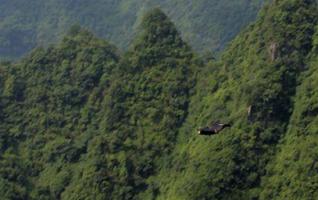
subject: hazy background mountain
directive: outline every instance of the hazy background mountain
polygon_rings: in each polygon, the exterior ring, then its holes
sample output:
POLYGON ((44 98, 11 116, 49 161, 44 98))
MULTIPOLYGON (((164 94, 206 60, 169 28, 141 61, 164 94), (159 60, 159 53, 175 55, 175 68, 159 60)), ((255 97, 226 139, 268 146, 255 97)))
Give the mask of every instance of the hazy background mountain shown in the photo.
POLYGON ((224 45, 234 37, 239 31, 249 23, 254 20, 256 15, 262 4, 263 0, 225 0, 221 1, 215 0, 200 0, 194 1, 184 0, 180 1, 176 0, 95 0, 88 1, 82 0, 49 0, 45 1, 39 0, 22 1, 16 0, 0 0, 0 58, 17 58, 29 51, 36 46, 46 46, 62 38, 71 25, 78 24, 91 30, 98 36, 104 38, 117 45, 119 48, 124 49, 130 44, 134 36, 141 17, 149 8, 160 7, 175 23, 177 27, 182 33, 185 40, 197 50, 219 51, 224 48, 224 45))

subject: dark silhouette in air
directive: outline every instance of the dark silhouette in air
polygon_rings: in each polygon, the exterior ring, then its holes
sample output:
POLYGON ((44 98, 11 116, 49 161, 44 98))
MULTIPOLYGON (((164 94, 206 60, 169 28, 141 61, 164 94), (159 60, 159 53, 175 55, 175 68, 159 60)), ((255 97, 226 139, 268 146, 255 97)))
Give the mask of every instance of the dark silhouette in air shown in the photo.
POLYGON ((220 133, 223 129, 227 127, 232 127, 230 126, 232 125, 223 123, 215 122, 217 123, 213 123, 212 126, 208 127, 206 127, 198 129, 198 134, 201 135, 214 135, 220 133))

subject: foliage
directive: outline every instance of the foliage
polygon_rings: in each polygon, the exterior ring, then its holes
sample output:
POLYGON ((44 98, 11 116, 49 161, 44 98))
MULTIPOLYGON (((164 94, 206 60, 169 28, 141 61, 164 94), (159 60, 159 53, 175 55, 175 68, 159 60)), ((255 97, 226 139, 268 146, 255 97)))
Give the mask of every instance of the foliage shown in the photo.
MULTIPOLYGON (((288 199, 292 198, 301 199, 315 199, 317 196, 317 189, 318 178, 316 173, 317 169, 317 135, 318 125, 317 111, 318 95, 316 87, 318 74, 317 63, 317 43, 310 56, 309 70, 303 74, 303 77, 301 77, 302 83, 297 89, 294 108, 289 127, 286 136, 282 142, 276 157, 268 168, 269 168, 269 175, 264 181, 264 189, 261 196, 262 199, 266 199, 270 198, 275 199, 288 199)), ((316 40, 318 35, 316 34, 314 40, 316 40)))
MULTIPOLYGON (((112 45, 78 26, 72 27, 60 43, 45 49, 41 48, 35 50, 17 63, 4 62, 0 64, 0 194, 5 199, 225 199, 314 199, 317 195, 317 107, 317 52, 318 48, 317 25, 317 3, 313 0, 276 0, 264 7, 257 21, 236 37, 218 61, 206 55, 196 55, 190 47, 181 37, 176 27, 159 8, 152 9, 141 18, 138 32, 129 49, 122 54, 112 45), (232 127, 213 137, 202 137, 195 134, 197 127, 208 125, 213 120, 231 123, 232 127)), ((122 9, 128 9, 133 4, 122 4, 122 9)))
MULTIPOLYGON (((193 66, 193 54, 188 45, 183 42, 177 30, 164 13, 156 9, 145 15, 141 27, 141 33, 131 49, 121 57, 115 47, 77 26, 72 27, 67 35, 59 45, 33 51, 30 55, 18 63, 11 66, 4 64, 1 80, 4 86, 1 90, 2 100, 9 104, 0 107, 4 110, 4 134, 1 138, 1 147, 3 154, 13 150, 16 156, 23 161, 30 160, 30 165, 26 171, 19 171, 26 180, 22 185, 23 199, 130 199, 147 188, 146 180, 155 174, 159 167, 161 157, 171 151, 177 134, 177 129, 186 118, 190 90, 193 86, 193 80, 190 72, 193 66)), ((3 191, 17 180, 3 181, 3 191)))
MULTIPOLYGON (((302 73, 306 68, 307 57, 313 47, 312 40, 317 19, 317 4, 313 1, 303 1, 276 1, 265 7, 257 21, 235 39, 224 53, 220 62, 208 64, 208 68, 198 77, 206 77, 197 84, 197 95, 190 100, 190 115, 181 131, 184 135, 179 137, 185 142, 177 147, 171 162, 176 164, 161 172, 160 177, 162 194, 158 199, 258 199, 262 190, 262 179, 267 176, 268 163, 276 157, 276 150, 287 129, 293 108, 293 97, 302 73), (232 129, 223 132, 225 134, 209 139, 201 138, 193 134, 196 128, 210 123, 210 119, 216 119, 233 124, 232 129), (273 43, 277 44, 273 58, 271 47, 273 43), (248 107, 252 109, 248 115, 248 107)), ((276 196, 268 189, 268 195, 265 199, 276 196)), ((293 195, 286 199, 296 199, 293 195)), ((299 194, 305 194, 304 190, 299 194)), ((279 190, 279 185, 275 188, 279 190)))

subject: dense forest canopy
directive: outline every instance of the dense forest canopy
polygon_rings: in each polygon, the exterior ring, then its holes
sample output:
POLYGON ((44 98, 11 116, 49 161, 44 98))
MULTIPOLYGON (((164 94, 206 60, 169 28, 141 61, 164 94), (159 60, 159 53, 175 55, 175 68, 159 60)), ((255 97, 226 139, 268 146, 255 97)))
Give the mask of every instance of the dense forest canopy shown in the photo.
POLYGON ((0 62, 0 195, 3 200, 42 199, 178 199, 182 200, 205 199, 261 199, 316 199, 318 179, 317 173, 318 115, 318 8, 316 0, 276 0, 264 6, 255 22, 237 36, 229 45, 217 61, 210 55, 200 55, 192 49, 166 14, 159 8, 150 9, 140 19, 138 30, 128 49, 124 52, 80 26, 73 26, 59 43, 45 48, 37 48, 24 58, 14 63, 0 62), (198 136, 196 128, 210 124, 214 120, 220 120, 233 125, 220 134, 212 137, 198 136))
POLYGON ((0 0, 0 59, 11 59, 18 58, 27 53, 32 49, 39 46, 47 46, 60 40, 71 26, 77 24, 89 29, 99 36, 109 40, 114 43, 121 49, 127 49, 137 32, 137 28, 144 13, 151 8, 158 7, 162 8, 181 30, 186 41, 197 50, 219 51, 244 27, 250 22, 254 20, 258 11, 263 4, 263 0, 238 0, 234 1, 230 0, 199 0, 193 1, 181 0, 153 0, 149 1, 139 0, 92 0, 88 1, 84 0, 45 0, 47 1, 37 0, 20 1, 12 0, 0 0))

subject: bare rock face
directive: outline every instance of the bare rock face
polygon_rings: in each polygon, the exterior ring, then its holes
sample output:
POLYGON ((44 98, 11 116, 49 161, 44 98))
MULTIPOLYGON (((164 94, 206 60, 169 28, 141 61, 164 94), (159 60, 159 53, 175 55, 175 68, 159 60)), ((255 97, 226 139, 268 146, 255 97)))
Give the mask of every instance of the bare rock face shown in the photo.
POLYGON ((278 57, 278 53, 277 48, 278 50, 278 44, 276 42, 272 42, 269 47, 269 53, 271 61, 273 61, 278 57))

